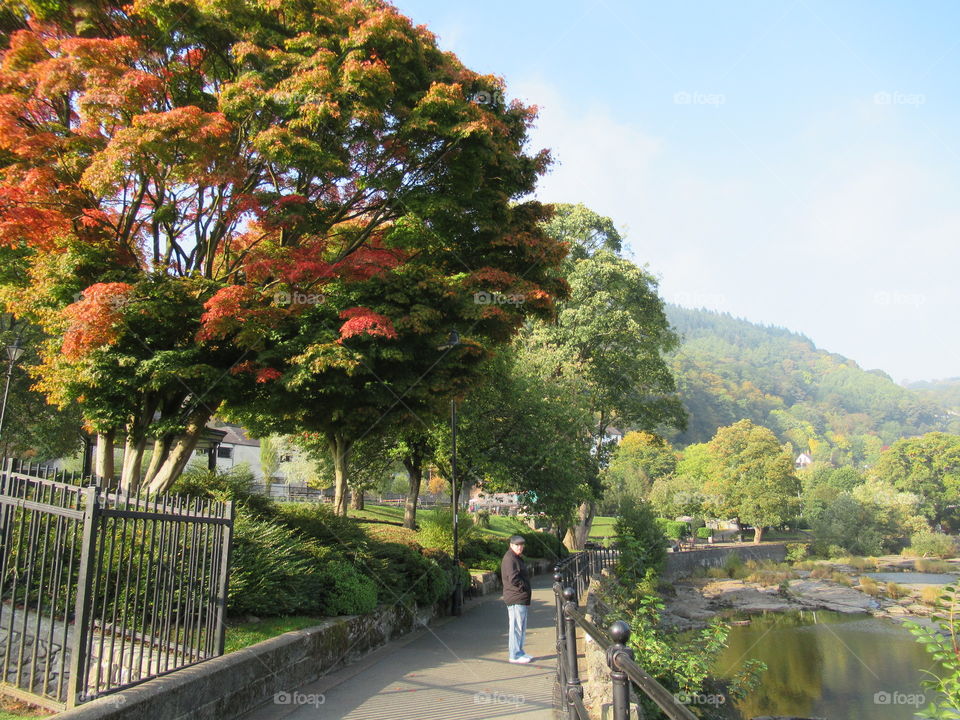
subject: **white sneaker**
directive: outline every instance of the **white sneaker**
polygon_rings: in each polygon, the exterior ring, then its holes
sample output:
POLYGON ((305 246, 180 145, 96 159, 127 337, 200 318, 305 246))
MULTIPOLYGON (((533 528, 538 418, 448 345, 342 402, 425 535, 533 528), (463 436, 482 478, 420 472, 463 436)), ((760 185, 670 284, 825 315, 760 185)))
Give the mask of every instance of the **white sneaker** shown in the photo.
POLYGON ((519 664, 527 664, 533 660, 532 656, 524 655, 518 658, 509 660, 510 663, 519 664))

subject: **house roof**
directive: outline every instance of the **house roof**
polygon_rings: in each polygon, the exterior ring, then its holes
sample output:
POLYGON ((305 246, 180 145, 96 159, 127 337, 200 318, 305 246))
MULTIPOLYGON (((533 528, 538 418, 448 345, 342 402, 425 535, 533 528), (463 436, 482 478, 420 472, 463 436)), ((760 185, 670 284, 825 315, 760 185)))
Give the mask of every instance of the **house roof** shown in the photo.
POLYGON ((259 447, 260 443, 259 439, 250 438, 247 434, 246 430, 241 426, 212 419, 207 428, 219 430, 225 433, 221 442, 228 445, 259 447))

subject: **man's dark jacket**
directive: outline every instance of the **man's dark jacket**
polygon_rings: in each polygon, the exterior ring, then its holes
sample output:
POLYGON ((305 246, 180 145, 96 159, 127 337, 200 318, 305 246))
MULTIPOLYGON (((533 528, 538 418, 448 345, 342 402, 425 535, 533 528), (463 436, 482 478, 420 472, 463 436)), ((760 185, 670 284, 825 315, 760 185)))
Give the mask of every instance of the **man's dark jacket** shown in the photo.
POLYGON ((531 605, 531 587, 527 568, 522 557, 514 553, 512 549, 508 549, 503 558, 501 565, 501 576, 503 587, 503 601, 508 605, 531 605))

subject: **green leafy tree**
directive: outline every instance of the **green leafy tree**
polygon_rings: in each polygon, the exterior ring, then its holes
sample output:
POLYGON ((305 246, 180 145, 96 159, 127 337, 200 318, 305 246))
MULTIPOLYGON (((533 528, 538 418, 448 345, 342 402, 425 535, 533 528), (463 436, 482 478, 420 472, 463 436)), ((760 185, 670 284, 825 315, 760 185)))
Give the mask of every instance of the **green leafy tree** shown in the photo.
POLYGON ((2 393, 9 373, 10 381, 2 429, 0 429, 0 458, 11 457, 39 460, 50 460, 73 455, 80 446, 82 419, 76 407, 60 409, 47 403, 43 394, 33 389, 32 372, 40 361, 37 351, 43 337, 36 326, 10 326, 0 326, 0 393, 2 393), (24 351, 11 367, 4 349, 18 340, 24 351))
MULTIPOLYGON (((606 467, 614 444, 609 432, 613 428, 659 431, 666 426, 682 426, 685 418, 675 391, 674 380, 662 354, 674 348, 677 341, 664 314, 664 307, 653 275, 610 250, 617 247, 621 239, 611 234, 612 225, 607 218, 562 208, 558 212, 579 218, 553 229, 572 245, 567 275, 571 296, 559 305, 556 323, 543 323, 532 326, 525 340, 547 374, 577 376, 583 400, 593 418, 588 436, 599 469, 606 467), (576 235, 570 228, 580 228, 576 235)), ((581 548, 589 534, 601 489, 598 477, 589 484, 590 495, 579 506, 576 524, 570 530, 566 541, 569 547, 581 548)))
POLYGON ((266 436, 260 439, 259 457, 261 470, 264 480, 269 492, 269 488, 280 467, 280 453, 277 440, 271 436, 266 436))
MULTIPOLYGON (((578 403, 581 396, 567 378, 543 375, 531 356, 521 346, 501 353, 486 366, 484 382, 464 397, 460 405, 458 443, 458 481, 475 484, 490 492, 517 492, 529 513, 542 513, 560 528, 569 525, 573 508, 587 493, 587 482, 596 475, 596 465, 586 436, 591 417, 587 409, 578 403)), ((445 478, 450 479, 450 425, 444 421, 434 425, 434 461, 445 478)))
POLYGON ((681 516, 704 517, 709 515, 708 508, 714 505, 711 498, 704 492, 702 483, 689 476, 677 474, 658 478, 653 484, 649 496, 649 502, 662 517, 673 518, 681 516))
POLYGON ((714 475, 705 490, 717 496, 719 509, 755 527, 754 543, 760 543, 765 528, 782 524, 794 516, 799 509, 800 482, 796 476, 791 451, 780 445, 773 432, 748 420, 743 420, 733 425, 720 429, 708 445, 714 460, 714 475))
POLYGON ((922 513, 933 523, 941 523, 954 528, 960 527, 960 436, 934 431, 920 437, 900 439, 885 451, 871 471, 871 476, 890 483, 899 490, 915 493, 920 496, 922 513))
POLYGON ((652 433, 643 431, 627 433, 613 451, 604 478, 608 488, 603 499, 604 508, 615 512, 620 500, 627 496, 642 500, 647 498, 654 481, 673 472, 676 467, 677 459, 675 451, 670 444, 661 437, 652 433))

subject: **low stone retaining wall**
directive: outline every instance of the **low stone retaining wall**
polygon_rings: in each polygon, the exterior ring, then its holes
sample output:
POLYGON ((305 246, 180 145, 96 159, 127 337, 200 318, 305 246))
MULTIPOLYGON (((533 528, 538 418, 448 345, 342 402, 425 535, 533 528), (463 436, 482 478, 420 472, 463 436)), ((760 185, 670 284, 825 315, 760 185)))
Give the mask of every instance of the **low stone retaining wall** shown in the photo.
POLYGON ((414 612, 406 608, 386 607, 369 614, 331 619, 315 627, 286 633, 251 646, 98 699, 56 716, 65 720, 218 720, 237 717, 274 697, 279 704, 288 703, 298 687, 313 681, 322 675, 356 660, 369 651, 430 621, 435 615, 433 608, 414 612))
POLYGON ((748 560, 768 560, 781 563, 786 557, 786 545, 781 543, 771 543, 758 545, 746 544, 734 546, 714 547, 708 549, 671 553, 667 554, 663 578, 670 580, 691 575, 698 568, 722 567, 731 554, 736 553, 744 562, 748 560))

